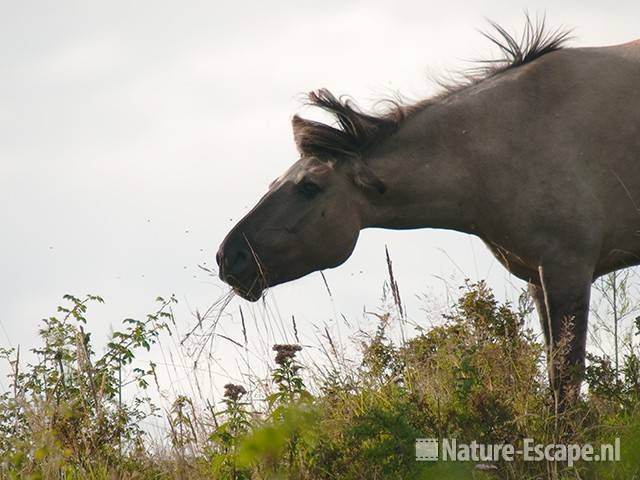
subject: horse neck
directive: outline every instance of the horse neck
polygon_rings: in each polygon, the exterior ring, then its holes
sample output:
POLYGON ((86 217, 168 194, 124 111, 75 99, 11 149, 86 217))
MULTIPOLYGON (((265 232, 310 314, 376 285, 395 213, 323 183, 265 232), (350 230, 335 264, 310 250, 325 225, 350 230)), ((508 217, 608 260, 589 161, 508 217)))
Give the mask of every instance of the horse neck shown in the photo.
POLYGON ((425 228, 440 228, 456 230, 468 233, 478 233, 483 216, 482 173, 478 171, 479 166, 471 159, 475 146, 469 135, 471 119, 462 113, 465 109, 456 108, 455 102, 444 102, 440 104, 426 106, 420 111, 412 113, 400 126, 395 134, 381 141, 365 160, 386 185, 387 191, 379 197, 372 199, 367 226, 398 229, 425 228))

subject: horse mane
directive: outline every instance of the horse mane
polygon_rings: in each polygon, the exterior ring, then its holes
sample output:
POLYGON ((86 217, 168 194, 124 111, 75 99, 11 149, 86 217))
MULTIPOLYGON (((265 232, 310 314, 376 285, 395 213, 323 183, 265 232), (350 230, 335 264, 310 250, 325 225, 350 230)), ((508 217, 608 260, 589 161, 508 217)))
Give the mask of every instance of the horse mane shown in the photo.
POLYGON ((385 113, 378 115, 365 113, 350 99, 344 96, 335 97, 327 88, 308 93, 307 104, 317 107, 329 113, 335 118, 337 125, 332 126, 319 122, 294 117, 295 133, 296 141, 301 152, 321 157, 333 156, 342 157, 357 157, 374 144, 394 132, 409 114, 461 90, 479 83, 498 74, 532 62, 549 53, 563 49, 572 31, 561 28, 550 30, 546 25, 545 18, 534 20, 526 13, 525 29, 519 39, 509 33, 497 23, 490 21, 493 32, 481 32, 483 36, 499 48, 502 55, 498 59, 478 61, 476 66, 457 75, 457 81, 437 82, 443 90, 440 94, 412 105, 408 105, 396 100, 384 100, 390 106, 385 113))

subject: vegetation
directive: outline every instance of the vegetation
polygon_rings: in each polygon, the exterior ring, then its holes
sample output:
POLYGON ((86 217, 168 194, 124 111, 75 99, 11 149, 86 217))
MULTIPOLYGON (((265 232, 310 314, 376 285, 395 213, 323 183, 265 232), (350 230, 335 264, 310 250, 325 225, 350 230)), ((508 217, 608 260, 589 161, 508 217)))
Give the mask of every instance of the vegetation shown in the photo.
MULTIPOLYGON (((0 395, 0 477, 15 479, 385 479, 542 479, 628 479, 639 478, 640 461, 640 357, 634 335, 640 334, 640 321, 623 342, 615 338, 617 361, 604 353, 591 356, 587 376, 588 389, 577 406, 564 414, 562 431, 558 432, 545 376, 543 348, 525 322, 532 310, 530 301, 524 294, 517 306, 499 303, 484 282, 462 286, 458 301, 436 327, 420 330, 411 339, 397 340, 388 330, 403 319, 396 282, 391 280, 392 303, 377 314, 377 329, 359 340, 358 368, 347 367, 332 343, 328 362, 321 367, 303 365, 299 359, 300 345, 273 345, 274 364, 266 381, 269 393, 260 398, 249 397, 247 385, 228 383, 220 406, 200 405, 188 396, 178 396, 163 417, 146 392, 156 382, 154 363, 147 368, 133 367, 132 361, 173 329, 172 299, 158 299, 158 309, 143 320, 125 319, 123 329, 115 332, 102 355, 97 355, 86 323, 89 304, 103 301, 99 296, 65 297, 67 305, 58 309, 58 315, 45 320, 39 332, 41 345, 32 350, 38 361, 24 365, 17 350, 4 349, 1 356, 11 364, 10 389, 0 395), (622 461, 550 465, 544 462, 462 462, 416 462, 415 439, 428 437, 520 445, 526 437, 545 444, 560 439, 572 443, 612 443, 615 437, 621 437, 622 461), (166 443, 161 448, 142 424, 162 421, 168 425, 166 443), (134 394, 121 394, 127 385, 136 386, 134 394)), ((625 312, 630 311, 631 301, 624 297, 625 312)))

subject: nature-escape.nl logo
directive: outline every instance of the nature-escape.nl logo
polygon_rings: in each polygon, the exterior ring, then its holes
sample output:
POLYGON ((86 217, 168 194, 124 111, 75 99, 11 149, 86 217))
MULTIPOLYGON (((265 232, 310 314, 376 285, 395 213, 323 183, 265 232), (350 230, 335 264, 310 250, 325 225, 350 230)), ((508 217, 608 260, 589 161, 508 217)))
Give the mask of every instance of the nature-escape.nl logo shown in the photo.
POLYGON ((514 461, 516 456, 525 461, 546 461, 567 462, 567 466, 573 466, 574 462, 581 460, 589 462, 610 461, 620 461, 620 439, 616 438, 613 444, 601 444, 597 446, 590 444, 546 444, 536 443, 534 439, 525 438, 521 448, 517 448, 512 444, 485 444, 474 441, 467 443, 458 443, 455 438, 443 438, 441 444, 436 438, 418 438, 415 445, 416 461, 464 461, 483 462, 514 461))

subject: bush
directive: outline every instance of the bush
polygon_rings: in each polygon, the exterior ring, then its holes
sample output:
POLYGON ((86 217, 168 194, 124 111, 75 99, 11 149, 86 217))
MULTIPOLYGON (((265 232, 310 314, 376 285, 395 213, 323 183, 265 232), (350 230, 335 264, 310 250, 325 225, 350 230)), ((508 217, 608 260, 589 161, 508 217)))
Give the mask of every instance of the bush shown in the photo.
POLYGON ((68 306, 57 307, 60 315, 45 319, 39 333, 43 346, 32 349, 38 362, 21 367, 19 352, 12 349, 2 351, 2 355, 12 366, 12 390, 0 395, 0 472, 8 478, 73 478, 100 477, 110 473, 137 469, 137 452, 144 449, 145 434, 139 423, 154 413, 155 408, 148 398, 140 394, 148 387, 148 378, 154 374, 154 365, 148 370, 133 368, 131 381, 136 383, 139 391, 135 398, 127 403, 122 401, 122 370, 132 363, 137 350, 150 348, 171 317, 170 306, 175 300, 159 298, 160 308, 143 321, 131 319, 124 320, 125 330, 114 332, 104 354, 97 357, 92 348, 91 335, 84 330, 87 320, 85 316, 90 302, 104 302, 99 296, 88 295, 83 300, 67 294, 68 306))
MULTIPOLYGON (((460 298, 438 327, 422 330, 408 340, 397 340, 388 332, 403 310, 390 308, 377 315, 377 328, 361 344, 356 369, 332 358, 327 369, 308 372, 299 360, 300 345, 274 345, 275 365, 268 380, 271 394, 252 402, 243 385, 226 384, 221 410, 205 409, 186 395, 175 398, 166 415, 170 450, 154 449, 148 435, 139 424, 159 412, 145 392, 156 372, 152 362, 148 369, 131 368, 137 352, 150 349, 173 322, 171 307, 176 299, 159 299, 159 309, 142 321, 126 319, 123 330, 115 332, 102 355, 94 353, 90 334, 85 331, 88 304, 103 301, 98 296, 66 297, 67 305, 58 309, 59 315, 45 320, 39 333, 43 345, 33 350, 37 362, 22 366, 19 351, 2 350, 1 354, 12 365, 11 389, 0 396, 0 475, 4 478, 73 479, 77 478, 198 479, 436 479, 530 479, 553 478, 550 466, 540 462, 485 463, 415 462, 415 438, 457 438, 460 442, 505 443, 520 445, 525 437, 547 444, 558 436, 545 371, 542 346, 525 324, 532 304, 524 295, 516 308, 498 302, 484 282, 462 286, 460 298), (122 398, 125 376, 137 389, 122 398)), ((622 462, 579 464, 572 468, 560 464, 556 478, 631 479, 640 470, 640 461, 635 454, 640 448, 640 359, 630 341, 618 373, 606 355, 591 356, 587 374, 588 393, 562 420, 566 442, 612 443, 615 437, 621 437, 622 462)))

